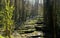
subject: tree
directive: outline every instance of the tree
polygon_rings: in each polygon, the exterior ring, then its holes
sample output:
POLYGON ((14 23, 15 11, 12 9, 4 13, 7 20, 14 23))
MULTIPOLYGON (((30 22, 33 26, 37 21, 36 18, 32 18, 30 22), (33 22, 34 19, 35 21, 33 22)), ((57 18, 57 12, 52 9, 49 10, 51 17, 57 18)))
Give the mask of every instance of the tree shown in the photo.
MULTIPOLYGON (((0 13, 1 13, 0 15, 2 16, 3 15, 3 17, 1 21, 1 23, 3 23, 6 34, 6 36, 8 36, 9 38, 11 38, 10 34, 11 35, 11 29, 13 28, 11 27, 13 25, 14 21, 12 20, 12 16, 13 16, 14 5, 10 5, 10 0, 5 0, 5 8, 4 9, 5 9, 5 11, 1 11, 0 13), (1 14, 3 14, 1 15, 1 14)), ((7 38, 7 37, 6 38, 7 38)))

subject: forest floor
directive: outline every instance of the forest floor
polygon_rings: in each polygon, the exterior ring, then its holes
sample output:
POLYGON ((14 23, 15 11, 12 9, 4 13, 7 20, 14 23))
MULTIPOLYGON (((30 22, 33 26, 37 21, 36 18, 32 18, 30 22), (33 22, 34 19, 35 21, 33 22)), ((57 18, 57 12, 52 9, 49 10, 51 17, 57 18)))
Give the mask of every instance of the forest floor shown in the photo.
MULTIPOLYGON (((31 36, 35 36, 39 35, 43 36, 43 33, 40 31, 35 31, 31 33, 25 33, 21 34, 17 32, 14 32, 13 34, 14 38, 31 38, 31 36)), ((27 20, 25 23, 25 27, 28 27, 30 30, 32 26, 33 30, 36 25, 35 23, 39 20, 34 19, 32 20, 27 20)), ((41 38, 43 38, 42 36, 41 38)), ((23 26, 23 28, 24 28, 24 27, 23 26)))
MULTIPOLYGON (((33 31, 35 32, 29 33, 20 34, 17 32, 13 33, 14 38, 30 38, 31 36, 35 36, 39 35, 43 36, 42 32, 37 31, 33 31)), ((43 37, 42 36, 42 38, 43 38, 43 37)))

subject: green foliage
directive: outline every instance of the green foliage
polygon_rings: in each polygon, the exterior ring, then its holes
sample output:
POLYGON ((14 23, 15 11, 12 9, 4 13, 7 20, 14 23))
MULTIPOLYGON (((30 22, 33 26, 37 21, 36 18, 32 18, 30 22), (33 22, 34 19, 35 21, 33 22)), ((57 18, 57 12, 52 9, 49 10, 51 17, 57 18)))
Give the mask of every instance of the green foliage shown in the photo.
POLYGON ((4 16, 5 18, 4 13, 3 11, 0 11, 0 26, 3 26, 4 22, 3 21, 4 16))
POLYGON ((0 37, 0 38, 4 38, 1 34, 0 37))
POLYGON ((2 9, 0 12, 0 24, 3 24, 4 26, 5 31, 7 32, 7 30, 9 34, 6 35, 8 36, 12 30, 12 25, 14 24, 14 20, 12 20, 13 15, 14 5, 10 5, 10 0, 5 0, 5 6, 4 10, 5 8, 4 12, 2 9))
POLYGON ((6 3, 5 8, 5 12, 6 16, 5 14, 5 19, 6 23, 5 21, 5 27, 7 24, 8 27, 7 28, 9 29, 9 26, 10 28, 13 23, 12 17, 13 15, 14 5, 11 5, 10 7, 10 0, 6 0, 5 3, 6 3), (7 1, 8 1, 8 2, 7 3, 7 1))
POLYGON ((5 15, 6 13, 5 17, 5 21, 4 25, 6 29, 6 32, 8 32, 7 35, 9 38, 11 38, 10 35, 10 34, 12 30, 12 26, 14 22, 12 19, 14 7, 14 5, 11 5, 10 7, 10 0, 6 0, 5 3, 6 4, 5 7, 5 15), (8 1, 8 2, 7 3, 7 1, 8 1), (9 34, 8 35, 8 33, 9 33, 9 34))

